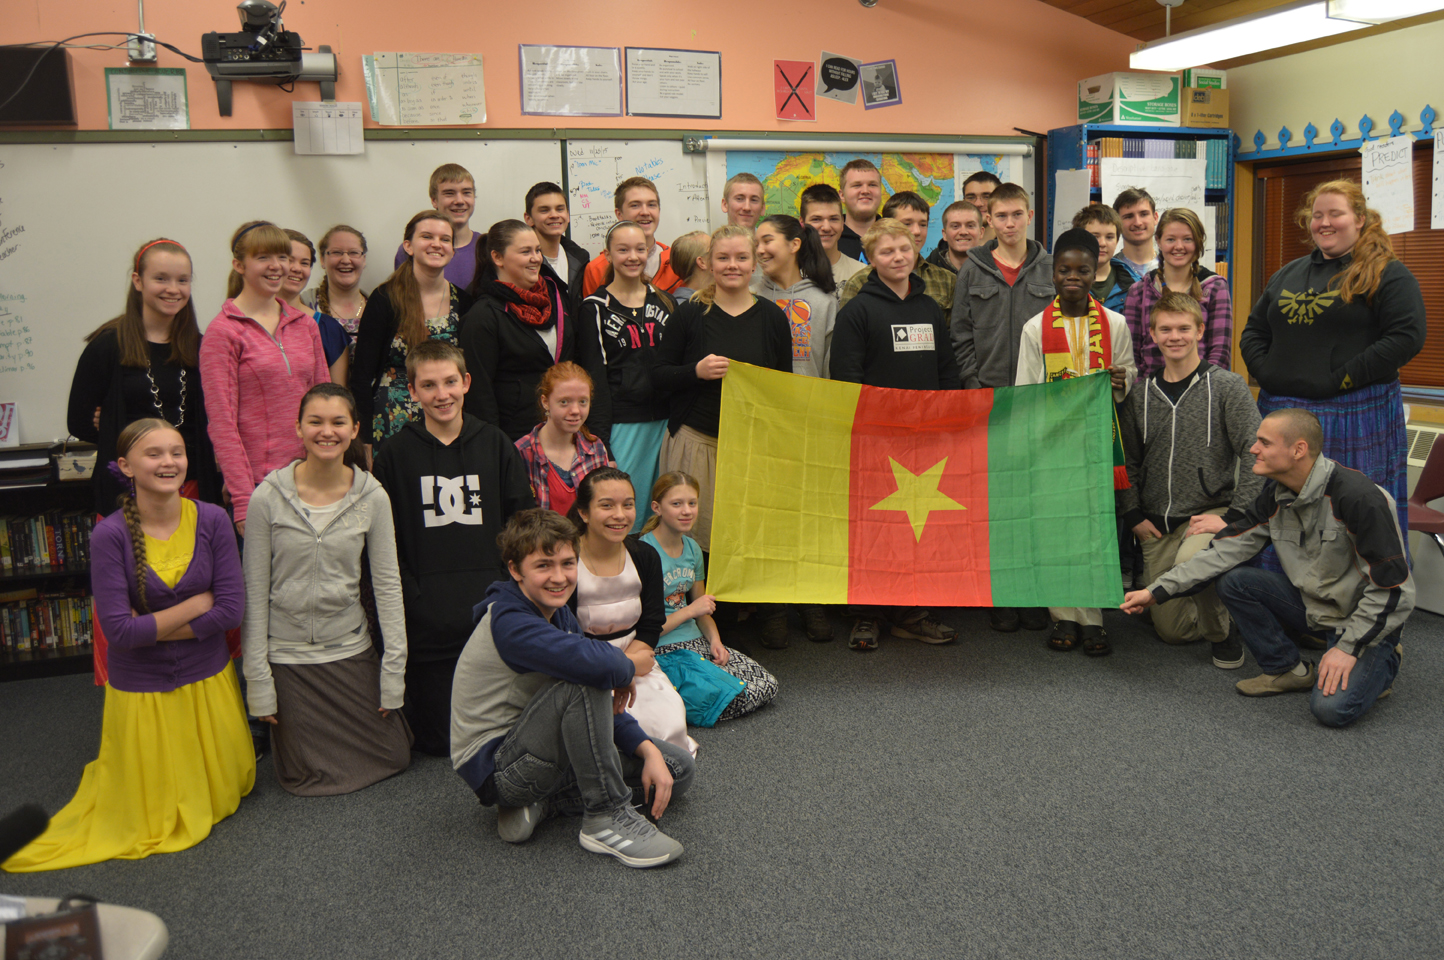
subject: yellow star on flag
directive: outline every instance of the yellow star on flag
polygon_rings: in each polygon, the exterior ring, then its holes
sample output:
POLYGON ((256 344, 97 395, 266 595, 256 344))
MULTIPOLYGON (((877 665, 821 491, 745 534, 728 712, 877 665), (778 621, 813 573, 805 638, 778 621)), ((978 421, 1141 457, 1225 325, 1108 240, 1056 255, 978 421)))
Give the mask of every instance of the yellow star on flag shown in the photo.
POLYGON ((895 510, 907 513, 916 541, 920 540, 931 511, 966 510, 965 506, 940 492, 939 487, 948 461, 946 457, 932 467, 920 474, 914 474, 907 468, 889 456, 897 490, 869 508, 873 510, 895 510))

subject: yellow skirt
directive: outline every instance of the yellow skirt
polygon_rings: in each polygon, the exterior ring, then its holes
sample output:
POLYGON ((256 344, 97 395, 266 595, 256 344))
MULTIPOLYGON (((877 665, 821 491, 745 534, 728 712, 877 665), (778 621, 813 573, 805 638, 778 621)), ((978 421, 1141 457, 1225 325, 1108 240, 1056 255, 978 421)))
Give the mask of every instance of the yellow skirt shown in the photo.
POLYGON ((45 833, 1 865, 8 872, 32 872, 61 869, 113 859, 141 859, 153 853, 184 851, 207 837, 213 825, 233 813, 255 784, 255 755, 232 662, 215 676, 165 693, 126 693, 107 685, 99 756, 86 767, 75 798, 53 817, 45 833))

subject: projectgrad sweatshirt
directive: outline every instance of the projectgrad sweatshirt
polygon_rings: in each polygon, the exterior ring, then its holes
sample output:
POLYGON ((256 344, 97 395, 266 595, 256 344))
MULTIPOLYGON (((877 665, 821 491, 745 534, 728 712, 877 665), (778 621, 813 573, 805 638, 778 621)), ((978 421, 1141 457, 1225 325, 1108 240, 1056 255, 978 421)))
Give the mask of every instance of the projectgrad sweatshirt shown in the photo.
POLYGON ((1397 379, 1399 369, 1421 350, 1426 336, 1425 310, 1419 282, 1398 260, 1387 263, 1374 297, 1358 296, 1346 304, 1330 282, 1352 262, 1351 255, 1329 260, 1317 250, 1284 266, 1273 277, 1252 310, 1240 339, 1240 350, 1249 371, 1269 394, 1324 400, 1352 390, 1397 379))
MULTIPOLYGON (((509 576, 491 585, 477 609, 477 622, 458 661, 452 691, 451 745, 453 768, 479 794, 494 771, 495 751, 537 691, 551 679, 607 690, 625 687, 634 679, 635 669, 629 657, 611 644, 582 635, 575 615, 567 606, 554 611, 550 622, 509 576)), ((647 737, 635 719, 626 711, 612 716, 613 742, 624 755, 632 755, 647 737)))
POLYGON ((910 274, 908 296, 902 299, 873 271, 858 293, 840 310, 834 335, 831 362, 831 379, 867 385, 918 390, 958 389, 961 384, 940 306, 924 292, 924 281, 916 274, 910 274))
POLYGON ((493 581, 510 579, 495 539, 511 516, 520 510, 536 506, 523 461, 510 440, 496 427, 465 414, 461 435, 448 446, 431 434, 423 421, 412 421, 376 448, 374 473, 390 497, 404 602, 409 661, 436 661, 459 655, 472 631, 474 608, 493 581))

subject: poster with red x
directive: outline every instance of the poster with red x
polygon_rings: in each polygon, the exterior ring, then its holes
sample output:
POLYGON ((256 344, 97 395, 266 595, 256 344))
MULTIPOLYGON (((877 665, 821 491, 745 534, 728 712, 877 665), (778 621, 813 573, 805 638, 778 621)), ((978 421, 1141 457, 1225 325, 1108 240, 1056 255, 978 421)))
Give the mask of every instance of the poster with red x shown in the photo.
POLYGON ((813 61, 774 60, 774 86, 777 120, 816 121, 816 88, 815 65, 813 61))

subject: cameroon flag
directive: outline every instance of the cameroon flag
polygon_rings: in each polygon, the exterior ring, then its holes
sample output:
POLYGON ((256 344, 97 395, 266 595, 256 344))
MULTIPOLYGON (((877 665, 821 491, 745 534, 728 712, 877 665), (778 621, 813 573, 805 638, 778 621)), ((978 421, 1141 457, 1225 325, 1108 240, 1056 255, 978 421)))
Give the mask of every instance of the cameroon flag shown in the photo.
POLYGON ((1114 502, 1110 378, 1098 375, 1011 388, 935 391, 887 389, 793 375, 733 362, 723 383, 709 590, 720 599, 736 601, 962 606, 1114 606, 1121 596, 1114 502))

